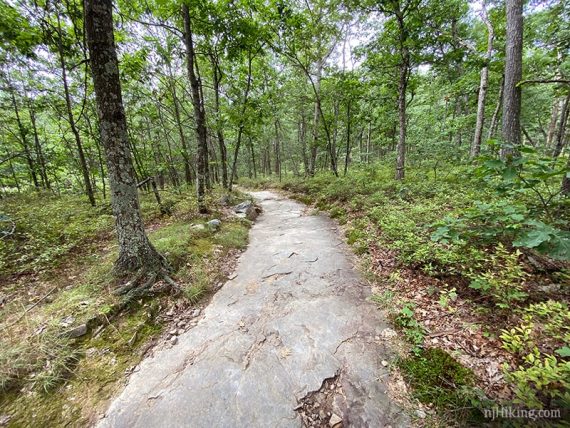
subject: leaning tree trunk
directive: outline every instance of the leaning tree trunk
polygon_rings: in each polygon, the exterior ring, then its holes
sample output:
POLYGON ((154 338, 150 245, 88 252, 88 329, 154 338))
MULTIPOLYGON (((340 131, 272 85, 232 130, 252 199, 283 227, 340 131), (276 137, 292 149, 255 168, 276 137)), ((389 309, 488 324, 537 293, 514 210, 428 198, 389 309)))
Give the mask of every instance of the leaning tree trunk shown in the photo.
POLYGON ((208 149, 205 110, 201 96, 200 83, 197 78, 195 70, 195 54, 192 30, 192 24, 187 4, 183 4, 182 9, 184 24, 184 41, 186 49, 187 69, 188 75, 190 82, 196 127, 196 132, 198 141, 197 180, 197 188, 198 210, 201 213, 208 213, 205 200, 205 192, 207 169, 206 161, 208 149))
POLYGON ((114 41, 111 0, 85 0, 85 26, 99 119, 100 136, 106 157, 113 212, 116 220, 116 228, 119 245, 119 256, 114 268, 118 275, 136 271, 142 268, 155 273, 164 268, 165 260, 155 249, 146 236, 140 208, 134 169, 128 139, 126 118, 122 98, 117 57, 114 41))
POLYGON ((502 135, 503 143, 501 149, 501 158, 504 159, 517 155, 519 147, 521 143, 521 125, 520 121, 521 105, 521 88, 519 84, 522 78, 522 55, 523 33, 523 0, 507 0, 506 5, 506 49, 505 72, 504 95, 502 125, 502 135))
POLYGON ((475 133, 470 152, 470 159, 477 157, 480 153, 482 136, 485 117, 485 105, 489 76, 489 64, 492 58, 494 34, 494 31, 491 23, 487 16, 484 1, 482 7, 482 19, 487 27, 488 34, 485 64, 480 73, 480 84, 478 98, 478 103, 476 124, 475 133))

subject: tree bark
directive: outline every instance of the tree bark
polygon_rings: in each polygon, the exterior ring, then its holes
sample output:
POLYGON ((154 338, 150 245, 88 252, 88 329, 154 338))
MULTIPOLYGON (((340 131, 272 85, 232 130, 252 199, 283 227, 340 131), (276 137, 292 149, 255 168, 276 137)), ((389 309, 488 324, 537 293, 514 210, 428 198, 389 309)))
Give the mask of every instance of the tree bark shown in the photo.
POLYGON ((549 124, 545 143, 547 148, 550 148, 556 136, 556 130, 557 126, 560 107, 560 101, 556 98, 553 104, 552 109, 550 122, 549 124))
POLYGON ((252 77, 252 55, 250 50, 248 53, 248 74, 246 86, 243 99, 239 125, 238 130, 236 145, 234 151, 234 155, 231 173, 229 182, 228 189, 231 193, 234 180, 238 179, 237 178, 237 162, 242 139, 245 126, 245 114, 246 116, 250 89, 251 89, 252 77))
POLYGON ((177 127, 179 134, 181 145, 182 151, 182 155, 184 162, 185 180, 188 185, 192 184, 192 176, 190 163, 190 159, 186 137, 183 127, 181 118, 179 102, 174 79, 171 68, 170 63, 168 61, 169 83, 169 87, 173 101, 174 110, 177 127))
POLYGON ((402 180, 405 175, 405 162, 406 140, 406 126, 407 122, 406 107, 406 96, 409 73, 410 59, 409 49, 407 45, 407 32, 405 27, 403 15, 399 13, 396 16, 398 22, 401 60, 399 67, 398 98, 399 132, 399 138, 397 146, 397 154, 395 180, 402 180))
POLYGON ((521 125, 520 121, 521 105, 521 88, 519 84, 522 78, 523 17, 523 0, 506 0, 506 50, 504 95, 502 125, 502 136, 503 142, 500 154, 502 159, 506 159, 514 156, 518 156, 518 148, 521 143, 521 125))
POLYGON ((67 76, 67 66, 65 59, 64 50, 62 40, 62 33, 60 17, 59 13, 57 13, 57 28, 58 32, 57 47, 59 56, 60 66, 62 74, 62 80, 64 91, 66 110, 70 127, 74 136, 77 150, 86 193, 92 206, 96 206, 92 184, 90 180, 89 171, 79 131, 77 127, 72 108, 71 98, 67 76))
POLYGON ((196 127, 196 132, 198 141, 197 180, 197 188, 198 210, 201 213, 208 213, 205 200, 205 192, 207 169, 206 161, 208 148, 205 111, 201 94, 200 82, 198 81, 195 69, 195 63, 196 57, 194 47, 191 18, 190 17, 188 6, 184 3, 182 6, 182 12, 184 23, 184 41, 186 49, 187 69, 188 75, 190 82, 196 127))
POLYGON ((345 161, 344 168, 344 173, 345 177, 347 175, 348 167, 350 160, 350 148, 351 126, 351 103, 349 99, 347 106, 347 124, 346 147, 345 161))
POLYGON ((570 91, 565 99, 560 115, 560 119, 558 132, 556 138, 556 144, 553 151, 553 157, 558 157, 562 151, 565 141, 566 131, 566 127, 569 115, 570 107, 569 105, 570 101, 570 91))
POLYGON ((478 98, 478 106, 477 111, 475 133, 470 152, 470 159, 477 157, 480 153, 482 136, 485 117, 485 103, 488 86, 489 72, 489 64, 492 58, 494 35, 494 30, 490 21, 487 16, 484 1, 482 4, 482 19, 486 25, 488 33, 487 44, 487 49, 486 53, 485 64, 480 73, 480 84, 478 98))
POLYGON ((22 145, 32 180, 35 189, 38 190, 40 186, 37 177, 35 163, 32 157, 30 149, 27 140, 27 133, 25 128, 22 122, 20 117, 18 105, 13 90, 11 93, 11 99, 15 114, 22 145))
POLYGON ((214 110, 216 117, 216 132, 220 153, 220 157, 222 177, 222 185, 224 189, 228 189, 228 179, 227 156, 227 149, 225 143, 223 129, 223 123, 221 119, 220 104, 220 86, 222 75, 218 61, 214 54, 211 54, 210 57, 212 66, 213 74, 214 98, 214 110))
POLYGON ((144 227, 140 207, 132 159, 129 147, 126 118, 122 98, 117 57, 114 40, 112 10, 112 0, 85 0, 84 7, 86 35, 90 54, 90 60, 98 111, 101 142, 105 151, 113 211, 116 221, 116 228, 119 245, 119 257, 115 264, 115 272, 122 275, 142 268, 150 270, 162 269, 165 264, 164 258, 157 252, 148 239, 144 227))
POLYGON ((493 114, 489 128, 488 139, 492 139, 496 132, 498 124, 498 118, 501 110, 503 98, 504 90, 504 74, 501 78, 499 94, 496 107, 493 114))

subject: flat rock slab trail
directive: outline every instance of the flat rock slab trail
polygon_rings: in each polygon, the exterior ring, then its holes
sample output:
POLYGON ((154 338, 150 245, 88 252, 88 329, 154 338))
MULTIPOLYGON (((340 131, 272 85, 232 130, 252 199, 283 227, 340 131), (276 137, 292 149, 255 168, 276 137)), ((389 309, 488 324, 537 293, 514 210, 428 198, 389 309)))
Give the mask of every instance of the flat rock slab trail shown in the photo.
POLYGON ((324 216, 304 214, 306 206, 268 191, 251 193, 260 203, 264 212, 250 232, 250 244, 239 260, 236 275, 217 292, 196 326, 179 337, 178 345, 158 350, 140 364, 121 395, 114 400, 98 426, 105 427, 293 427, 306 425, 327 426, 331 423, 346 427, 396 427, 409 425, 408 418, 386 393, 389 372, 380 362, 388 358, 388 350, 380 337, 387 324, 382 314, 367 298, 370 292, 354 269, 351 254, 339 237, 334 223, 324 216))

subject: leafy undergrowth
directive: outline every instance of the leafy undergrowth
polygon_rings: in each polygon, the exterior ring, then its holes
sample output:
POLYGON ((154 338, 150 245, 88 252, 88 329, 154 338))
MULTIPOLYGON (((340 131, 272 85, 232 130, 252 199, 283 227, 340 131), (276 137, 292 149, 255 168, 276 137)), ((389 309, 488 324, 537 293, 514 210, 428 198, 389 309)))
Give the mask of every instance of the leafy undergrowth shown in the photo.
MULTIPOLYGON (((428 350, 440 348, 474 373, 469 407, 483 407, 492 402, 531 408, 567 408, 570 404, 570 314, 568 310, 570 275, 569 199, 558 195, 560 172, 549 173, 535 167, 530 154, 526 165, 511 168, 496 161, 486 161, 476 168, 470 166, 448 165, 435 176, 434 171, 415 166, 401 183, 394 180, 392 165, 375 165, 351 170, 347 177, 335 178, 328 174, 322 174, 310 179, 287 178, 279 183, 268 179, 241 183, 247 186, 281 188, 299 200, 326 212, 344 226, 347 240, 361 257, 375 286, 376 300, 386 308, 411 345, 411 363, 402 365, 403 373, 413 385, 417 369, 442 357, 428 350)), ((447 421, 460 421, 470 413, 458 410, 442 391, 442 397, 431 397, 429 401, 447 421), (453 405, 437 406, 440 398, 453 405)), ((434 385, 434 392, 440 391, 442 386, 434 385)))
POLYGON ((157 293, 154 297, 138 301, 119 313, 115 313, 122 299, 112 292, 117 284, 111 272, 117 252, 110 216, 102 212, 107 208, 90 208, 81 198, 63 197, 36 198, 24 196, 11 198, 5 208, 8 215, 17 222, 16 233, 4 241, 0 256, 9 272, 0 281, 0 416, 8 418, 12 426, 60 426, 71 422, 75 426, 89 425, 104 409, 105 401, 116 392, 125 373, 137 364, 167 325, 172 313, 184 312, 210 293, 213 287, 226 279, 236 254, 247 245, 249 222, 235 217, 218 203, 221 193, 215 191, 208 202, 212 212, 206 216, 197 214, 196 202, 190 192, 171 194, 166 202, 172 214, 161 216, 157 206, 147 194, 142 197, 143 210, 150 240, 161 253, 165 255, 175 271, 174 278, 183 290, 179 297, 157 293), (218 231, 192 226, 203 224, 214 217, 223 220, 218 231), (41 217, 40 221, 32 221, 35 212, 41 212, 45 208, 50 214, 41 217), (35 262, 33 257, 22 256, 27 251, 41 260, 35 262), (59 217, 66 212, 66 222, 59 217), (57 251, 52 246, 62 246, 57 251))

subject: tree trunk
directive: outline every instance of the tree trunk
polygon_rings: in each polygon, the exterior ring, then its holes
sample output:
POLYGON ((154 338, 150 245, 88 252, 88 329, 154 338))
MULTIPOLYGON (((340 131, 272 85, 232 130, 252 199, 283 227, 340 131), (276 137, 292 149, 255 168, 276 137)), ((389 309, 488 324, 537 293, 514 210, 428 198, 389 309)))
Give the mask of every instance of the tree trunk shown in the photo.
POLYGON ((116 228, 119 245, 119 257, 115 265, 116 273, 123 274, 141 269, 155 270, 164 268, 165 260, 155 249, 146 236, 141 213, 133 165, 128 141, 127 124, 122 99, 117 56, 114 41, 111 0, 86 0, 84 5, 86 36, 90 54, 90 59, 98 112, 101 142, 105 151, 113 211, 116 221, 116 228))
POLYGON ((504 89, 504 75, 501 77, 499 94, 496 107, 493 114, 489 128, 488 139, 492 139, 496 132, 498 124, 498 117, 500 113, 503 99, 504 89))
POLYGON ((307 154, 306 131, 306 122, 304 112, 301 112, 301 117, 298 126, 298 138, 300 143, 302 154, 302 158, 305 177, 310 175, 309 171, 310 171, 309 159, 307 154))
POLYGON ((174 110, 177 127, 179 134, 182 150, 182 155, 184 162, 185 180, 188 185, 192 184, 192 176, 190 163, 190 159, 187 142, 183 127, 182 122, 178 97, 175 84, 174 78, 172 74, 170 63, 168 61, 169 83, 169 87, 173 101, 174 110))
POLYGON ((250 50, 248 53, 248 74, 246 87, 243 99, 239 125, 236 144, 234 152, 234 156, 228 189, 231 193, 234 180, 238 179, 237 178, 237 162, 241 143, 245 125, 245 114, 246 116, 250 89, 251 89, 252 77, 252 55, 250 50))
POLYGON ((27 163, 30 171, 30 175, 35 189, 38 190, 40 187, 35 168, 35 163, 32 157, 30 149, 27 140, 27 133, 25 128, 21 120, 17 103, 17 102, 14 94, 12 90, 11 95, 12 104, 13 106, 20 135, 22 146, 27 163))
POLYGON ((399 138, 397 146, 397 154, 395 180, 402 180, 405 175, 405 162, 406 140, 406 95, 408 80, 410 58, 409 49, 407 46, 407 34, 404 25, 403 17, 397 16, 399 25, 400 39, 400 46, 401 62, 399 68, 398 97, 399 132, 399 138))
POLYGON ((83 178, 86 193, 92 206, 96 206, 92 184, 90 180, 89 171, 81 139, 73 113, 71 98, 67 77, 67 66, 65 61, 64 50, 62 40, 62 32, 59 12, 57 16, 58 31, 57 46, 59 56, 60 66, 62 74, 62 81, 64 90, 65 102, 69 125, 73 133, 79 158, 79 162, 83 178))
MULTIPOLYGON (((562 194, 566 196, 570 196, 570 178, 568 174, 565 174, 562 180, 561 191, 562 194)), ((570 155, 568 158, 567 165, 567 169, 569 169, 570 171, 570 155)))
POLYGON ((313 86, 315 94, 315 99, 313 117, 313 130, 312 141, 310 145, 310 151, 309 174, 312 178, 315 174, 316 168, 316 163, 318 147, 319 129, 319 118, 320 120, 319 111, 319 107, 320 99, 318 95, 320 91, 321 78, 322 70, 322 65, 320 62, 317 67, 316 79, 313 86))
POLYGON ((556 138, 556 144, 553 151, 553 157, 558 157, 562 151, 565 141, 566 131, 566 127, 569 115, 570 107, 569 105, 570 101, 570 91, 565 99, 560 115, 560 119, 558 132, 556 138))
POLYGON ((38 129, 37 129, 35 112, 33 108, 29 102, 28 104, 28 108, 31 122, 36 154, 36 158, 38 159, 40 167, 40 175, 42 179, 43 185, 46 189, 51 189, 51 186, 47 172, 47 168, 45 159, 42 147, 39 138, 38 129))
POLYGON ((502 124, 502 135, 503 143, 501 149, 501 158, 504 159, 518 155, 518 148, 521 143, 521 125, 520 121, 521 105, 521 88, 519 84, 522 78, 522 55, 523 33, 523 0, 506 0, 506 48, 504 96, 502 124))
POLYGON ((560 101, 556 98, 553 104, 552 109, 550 122, 549 124, 545 143, 547 148, 550 148, 556 136, 556 130, 558 122, 558 118, 560 107, 560 101))
POLYGON ((205 111, 201 94, 200 82, 198 81, 195 70, 195 62, 196 58, 194 49, 192 27, 188 6, 183 3, 182 10, 184 25, 184 41, 186 49, 187 69, 189 79, 192 93, 192 100, 196 125, 196 131, 198 142, 197 179, 197 189, 198 209, 200 213, 208 213, 205 201, 205 192, 207 168, 207 135, 205 111))
POLYGON ((351 121, 351 103, 352 102, 348 101, 347 108, 347 127, 346 148, 345 162, 344 169, 344 173, 345 177, 347 175, 348 167, 350 160, 350 143, 351 121))
POLYGON ((224 139, 223 128, 223 123, 221 119, 220 106, 220 83, 222 78, 222 74, 217 60, 213 54, 210 55, 213 72, 214 98, 214 110, 216 118, 216 133, 219 146, 222 177, 222 185, 224 189, 228 188, 227 151, 224 139))
POLYGON ((480 73, 480 84, 478 98, 478 103, 475 133, 470 152, 470 159, 477 157, 480 153, 482 136, 485 117, 485 103, 488 86, 489 70, 489 64, 492 58, 494 34, 494 31, 491 23, 487 16, 484 1, 482 4, 482 19, 487 27, 488 34, 485 64, 480 73))

